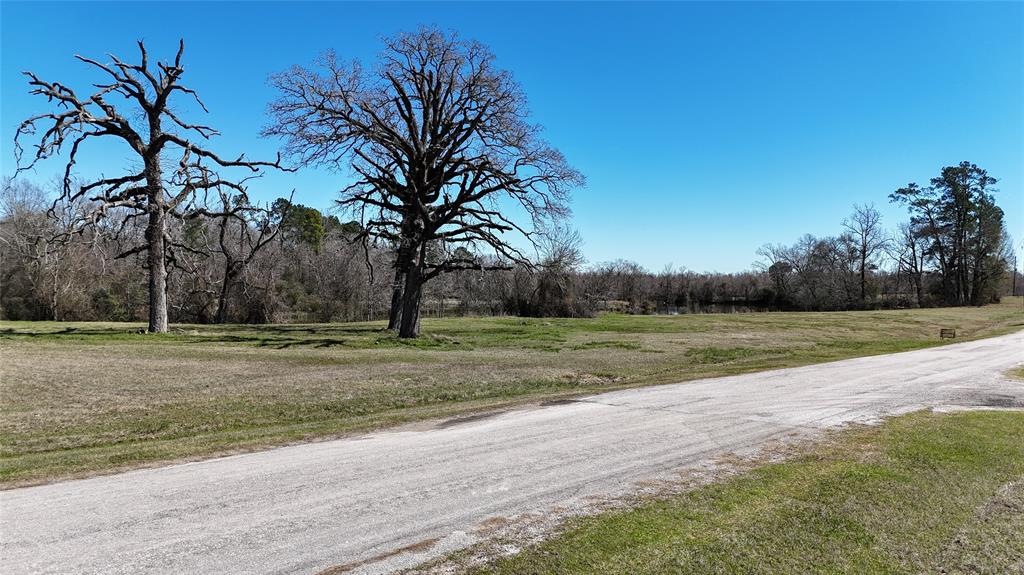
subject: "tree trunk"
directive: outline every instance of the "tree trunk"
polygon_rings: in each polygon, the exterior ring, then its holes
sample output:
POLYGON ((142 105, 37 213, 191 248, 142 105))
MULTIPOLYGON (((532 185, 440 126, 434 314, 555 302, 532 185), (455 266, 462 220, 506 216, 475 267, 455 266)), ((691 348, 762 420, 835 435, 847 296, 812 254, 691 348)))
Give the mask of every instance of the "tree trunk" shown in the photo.
POLYGON ((214 323, 218 324, 222 324, 226 323, 227 317, 227 302, 230 288, 238 274, 232 272, 233 266, 230 262, 225 268, 225 271, 218 301, 218 305, 214 323))
POLYGON ((52 281, 53 283, 51 293, 51 305, 52 321, 59 321, 60 317, 58 311, 58 292, 59 266, 54 264, 52 275, 52 281))
MULTIPOLYGON (((146 157, 144 170, 147 184, 149 218, 145 234, 147 244, 149 277, 149 313, 148 332, 153 333, 166 333, 168 329, 166 251, 165 238, 166 228, 163 185, 159 154, 146 157)), ((151 136, 159 136, 159 125, 151 119, 151 136)))
POLYGON ((406 276, 399 334, 399 338, 414 338, 418 336, 423 282, 422 260, 414 265, 410 266, 406 276))
POLYGON ((148 248, 149 285, 149 318, 148 331, 152 333, 166 333, 168 329, 168 318, 166 290, 165 233, 165 222, 162 204, 154 203, 150 205, 149 219, 146 231, 146 237, 148 248))
POLYGON ((915 291, 915 294, 918 308, 922 307, 924 302, 923 283, 923 271, 924 265, 923 254, 919 258, 916 245, 912 245, 911 257, 913 258, 913 268, 911 271, 911 275, 915 291))
POLYGON ((396 264, 396 268, 389 314, 388 330, 395 330, 399 329, 402 315, 404 283, 406 279, 406 273, 396 264))
POLYGON ((984 264, 985 250, 980 246, 974 255, 972 268, 969 295, 969 300, 972 305, 979 306, 985 303, 983 299, 984 295, 985 271, 983 268, 984 264))
POLYGON ((924 299, 923 284, 923 280, 921 272, 916 272, 913 276, 914 285, 917 304, 918 309, 919 308, 923 307, 924 299))
POLYGON ((860 283, 860 298, 862 307, 866 307, 866 262, 867 252, 866 248, 862 247, 860 261, 859 277, 860 283))
POLYGON ((216 314, 213 323, 218 324, 225 324, 227 311, 226 300, 227 299, 226 286, 222 286, 221 292, 220 292, 216 314))
POLYGON ((408 270, 411 266, 413 257, 417 248, 409 239, 402 239, 396 258, 395 265, 395 272, 389 317, 388 330, 399 330, 401 323, 402 311, 404 306, 403 297, 404 285, 406 282, 408 270))

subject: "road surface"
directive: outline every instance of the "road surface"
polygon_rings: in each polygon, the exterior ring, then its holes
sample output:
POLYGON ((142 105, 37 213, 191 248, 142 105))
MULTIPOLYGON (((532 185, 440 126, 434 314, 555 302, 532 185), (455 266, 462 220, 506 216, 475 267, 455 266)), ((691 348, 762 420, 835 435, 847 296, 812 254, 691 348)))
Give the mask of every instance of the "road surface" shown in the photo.
POLYGON ((339 440, 286 447, 263 452, 0 492, 0 571, 7 573, 321 573, 382 573, 472 543, 483 521, 569 504, 594 495, 621 493, 638 482, 730 452, 743 451, 795 432, 813 433, 832 426, 939 405, 1024 406, 1024 384, 1004 379, 1000 374, 1024 361, 1024 333, 905 353, 856 359, 820 365, 601 394, 574 401, 339 440))

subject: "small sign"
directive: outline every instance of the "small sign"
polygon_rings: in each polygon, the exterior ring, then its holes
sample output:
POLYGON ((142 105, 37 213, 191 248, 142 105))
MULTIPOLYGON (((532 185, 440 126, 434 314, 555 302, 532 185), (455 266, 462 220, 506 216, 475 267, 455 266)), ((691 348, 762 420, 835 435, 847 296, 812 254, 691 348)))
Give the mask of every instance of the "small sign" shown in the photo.
POLYGON ((952 339, 956 337, 955 329, 946 328, 942 328, 940 331, 940 338, 945 339, 952 339))

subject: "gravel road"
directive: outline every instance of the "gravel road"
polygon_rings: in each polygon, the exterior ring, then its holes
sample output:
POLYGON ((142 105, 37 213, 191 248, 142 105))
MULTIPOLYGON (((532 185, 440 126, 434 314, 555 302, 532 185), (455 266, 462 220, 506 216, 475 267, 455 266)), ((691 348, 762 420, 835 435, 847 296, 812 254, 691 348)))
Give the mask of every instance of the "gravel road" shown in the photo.
POLYGON ((806 436, 843 423, 868 421, 921 408, 947 405, 1024 407, 1024 384, 1004 379, 1001 373, 1024 361, 1024 332, 906 353, 594 395, 574 401, 422 425, 345 439, 286 447, 257 453, 0 492, 0 571, 7 573, 320 573, 382 573, 473 543, 481 523, 630 490, 635 484, 731 452, 744 452, 795 433, 806 436))

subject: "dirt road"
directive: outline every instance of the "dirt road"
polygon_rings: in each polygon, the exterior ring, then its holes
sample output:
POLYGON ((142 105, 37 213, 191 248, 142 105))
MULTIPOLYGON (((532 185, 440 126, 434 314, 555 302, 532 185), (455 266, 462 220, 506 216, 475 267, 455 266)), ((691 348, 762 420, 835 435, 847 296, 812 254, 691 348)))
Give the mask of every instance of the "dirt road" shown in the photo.
POLYGON ((288 447, 252 454, 0 492, 0 572, 14 573, 315 573, 333 567, 335 572, 362 573, 385 572, 472 543, 482 522, 579 501, 589 496, 622 493, 634 484, 729 452, 747 450, 793 433, 812 434, 829 427, 939 405, 1024 406, 1024 384, 1002 378, 1002 372, 1024 361, 1024 333, 912 352, 731 377, 601 394, 575 401, 340 440, 288 447))

